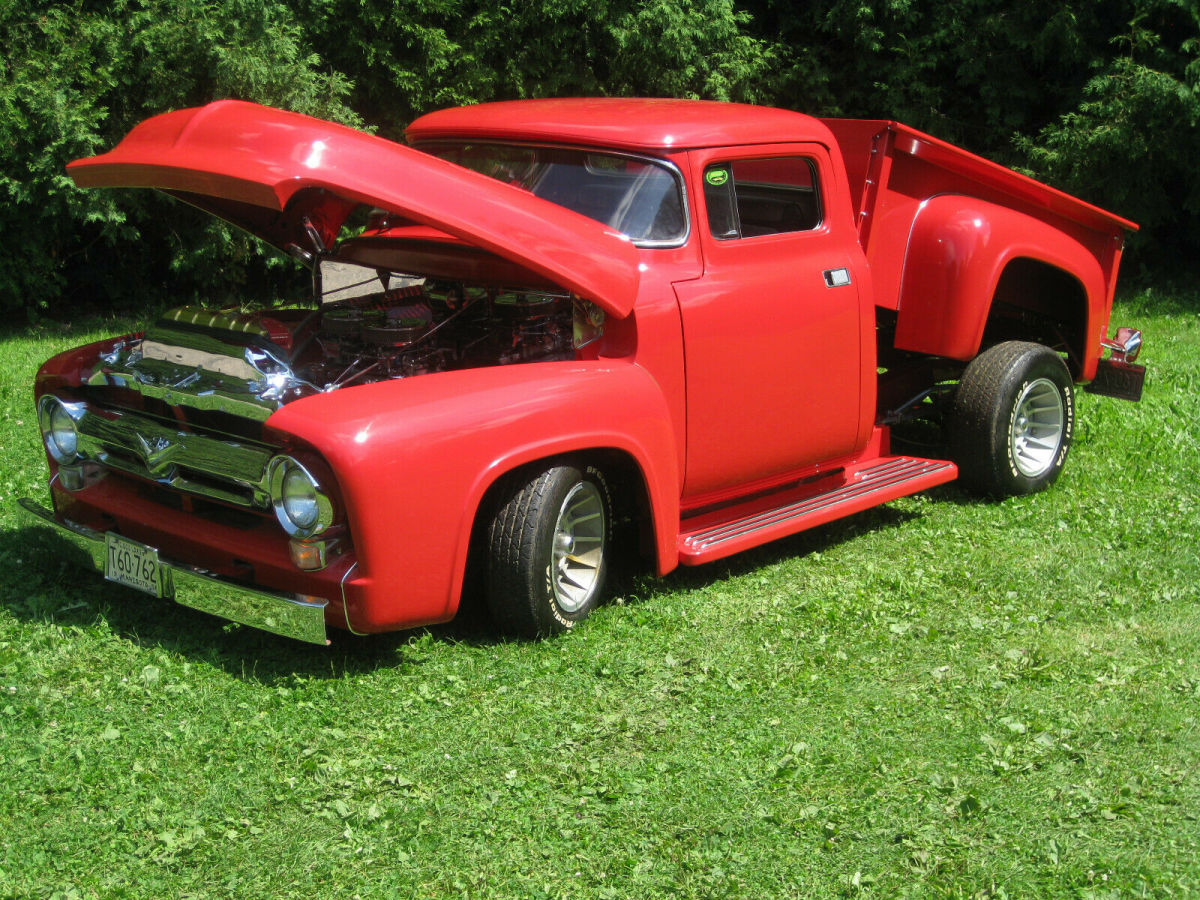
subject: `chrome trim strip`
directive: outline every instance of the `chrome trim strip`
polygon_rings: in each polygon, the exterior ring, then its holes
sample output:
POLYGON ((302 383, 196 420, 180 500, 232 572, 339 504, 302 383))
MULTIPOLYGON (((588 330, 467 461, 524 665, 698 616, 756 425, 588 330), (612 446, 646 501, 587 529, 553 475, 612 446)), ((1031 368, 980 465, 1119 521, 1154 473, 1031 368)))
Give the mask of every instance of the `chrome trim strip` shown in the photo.
MULTIPOLYGON (((299 600, 293 595, 262 590, 241 585, 202 569, 164 559, 160 558, 164 585, 173 584, 166 592, 178 603, 223 618, 286 637, 320 645, 330 644, 326 634, 325 611, 328 601, 317 603, 299 600)), ((103 574, 106 553, 104 534, 65 519, 59 519, 51 512, 29 498, 19 498, 18 520, 24 525, 47 529, 83 554, 77 561, 83 568, 103 574)))
POLYGON ((366 636, 366 633, 360 632, 354 629, 350 622, 345 587, 352 573, 357 569, 358 564, 356 560, 347 570, 340 582, 343 609, 346 627, 348 631, 357 636, 366 636))

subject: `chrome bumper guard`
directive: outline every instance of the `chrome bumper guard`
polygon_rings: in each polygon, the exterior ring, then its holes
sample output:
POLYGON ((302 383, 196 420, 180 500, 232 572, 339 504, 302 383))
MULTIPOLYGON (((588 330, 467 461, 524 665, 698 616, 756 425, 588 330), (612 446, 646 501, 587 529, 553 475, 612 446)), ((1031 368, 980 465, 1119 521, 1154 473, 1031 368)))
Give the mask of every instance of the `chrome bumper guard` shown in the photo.
MULTIPOLYGON (((320 645, 328 645, 324 614, 327 601, 316 603, 298 600, 291 595, 265 591, 240 585, 201 569, 159 558, 159 565, 162 571, 162 595, 180 604, 236 622, 283 636, 320 645)), ((51 530, 53 534, 83 552, 78 561, 83 566, 103 575, 105 571, 106 545, 104 533, 67 520, 60 520, 50 511, 31 499, 19 498, 21 524, 51 530)))

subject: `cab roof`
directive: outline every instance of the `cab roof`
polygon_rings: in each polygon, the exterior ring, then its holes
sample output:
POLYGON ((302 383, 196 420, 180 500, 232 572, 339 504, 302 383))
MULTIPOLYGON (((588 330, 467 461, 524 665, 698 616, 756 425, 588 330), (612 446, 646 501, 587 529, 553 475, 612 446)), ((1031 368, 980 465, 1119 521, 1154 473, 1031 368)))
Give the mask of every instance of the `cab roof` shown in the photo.
POLYGON ((830 132, 818 119, 795 112, 774 108, 711 101, 633 98, 563 98, 555 99, 506 101, 440 110, 418 118, 405 130, 408 140, 415 143, 446 138, 514 140, 607 147, 626 150, 659 152, 684 149, 813 140, 830 145, 834 141, 830 132))

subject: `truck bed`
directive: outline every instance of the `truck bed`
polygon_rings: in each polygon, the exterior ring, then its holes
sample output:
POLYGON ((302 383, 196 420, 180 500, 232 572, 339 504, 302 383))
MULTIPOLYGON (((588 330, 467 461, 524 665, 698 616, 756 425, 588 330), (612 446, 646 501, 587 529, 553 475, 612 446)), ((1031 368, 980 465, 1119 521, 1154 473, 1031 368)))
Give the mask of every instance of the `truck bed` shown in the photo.
POLYGON ((897 309, 900 283, 912 221, 924 200, 949 193, 969 196, 1022 212, 1070 234, 1095 256, 1105 274, 1110 302, 1125 232, 1137 231, 1137 225, 1042 183, 895 121, 826 118, 821 120, 835 134, 845 162, 860 240, 873 270, 878 306, 897 309))

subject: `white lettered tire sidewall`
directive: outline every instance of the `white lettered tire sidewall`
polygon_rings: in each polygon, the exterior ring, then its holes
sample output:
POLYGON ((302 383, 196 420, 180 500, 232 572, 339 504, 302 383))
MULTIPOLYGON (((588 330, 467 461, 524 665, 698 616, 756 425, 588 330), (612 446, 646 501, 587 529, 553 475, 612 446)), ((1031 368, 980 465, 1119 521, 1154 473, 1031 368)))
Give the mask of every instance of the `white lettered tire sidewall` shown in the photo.
MULTIPOLYGON (((1008 439, 1005 443, 1009 471, 1012 478, 1039 478, 1049 470, 1044 468, 1036 473, 1023 471, 1016 458, 1016 442, 1013 438, 1014 432, 1018 430, 1022 406, 1022 398, 1026 397, 1031 388, 1042 382, 1055 383, 1050 379, 1042 378, 1024 380, 1014 396, 1008 419, 1008 439)), ((1062 410, 1062 430, 1058 445, 1053 452, 1053 459, 1049 464, 1054 470, 1061 470, 1065 462, 1072 441, 1074 421, 1074 394, 1069 382, 1056 386, 1062 410)))
POLYGON ((608 565, 612 504, 607 483, 600 469, 590 465, 575 466, 567 462, 515 478, 501 497, 489 528, 487 598, 492 617, 504 630, 532 638, 568 631, 590 614, 601 598, 608 565))

